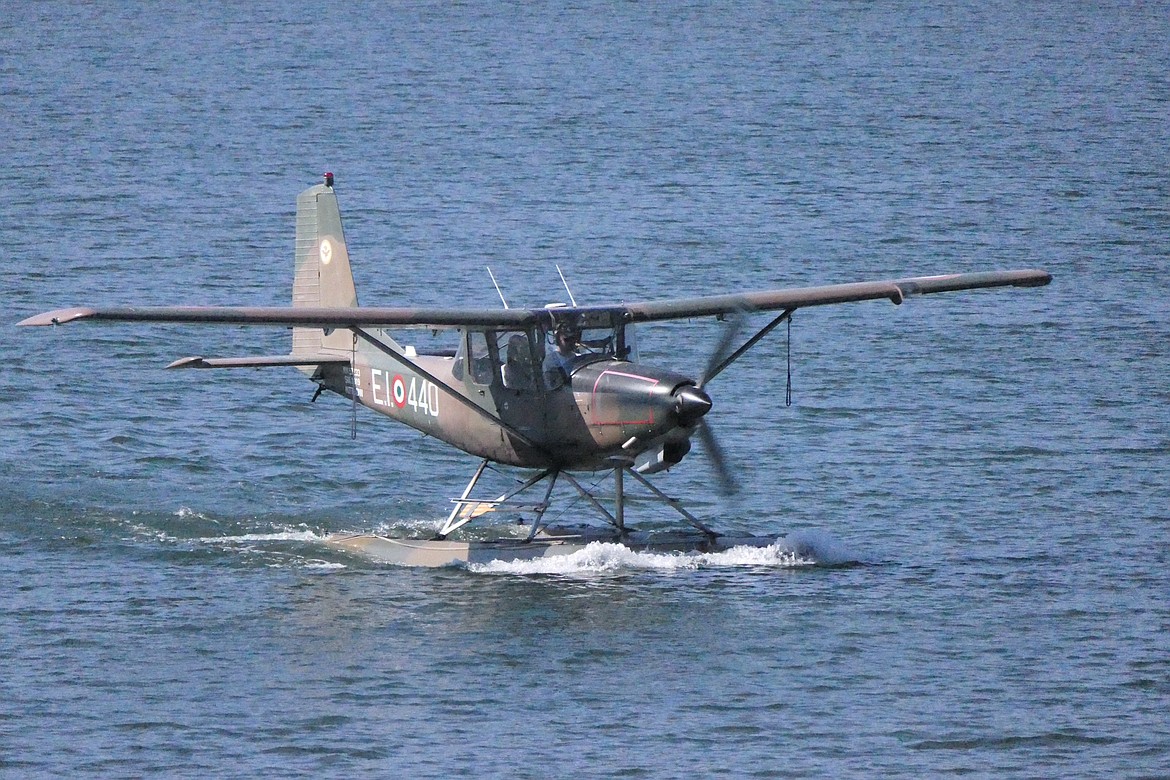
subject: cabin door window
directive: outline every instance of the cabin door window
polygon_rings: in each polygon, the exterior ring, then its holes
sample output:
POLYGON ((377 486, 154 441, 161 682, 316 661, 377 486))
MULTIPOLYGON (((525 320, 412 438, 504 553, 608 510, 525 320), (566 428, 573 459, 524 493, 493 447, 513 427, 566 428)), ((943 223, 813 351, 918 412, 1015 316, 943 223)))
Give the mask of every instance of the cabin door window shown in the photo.
POLYGON ((473 382, 478 385, 491 385, 495 376, 495 367, 497 363, 497 352, 494 334, 481 331, 469 331, 468 336, 468 355, 469 373, 473 382))

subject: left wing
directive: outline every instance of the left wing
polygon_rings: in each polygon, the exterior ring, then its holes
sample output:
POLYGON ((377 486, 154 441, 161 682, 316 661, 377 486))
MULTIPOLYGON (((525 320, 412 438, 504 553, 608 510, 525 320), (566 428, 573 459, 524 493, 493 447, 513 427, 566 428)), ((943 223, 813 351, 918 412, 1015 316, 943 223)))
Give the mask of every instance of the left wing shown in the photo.
POLYGON ((728 314, 741 311, 795 310, 799 308, 869 300, 887 299, 898 305, 908 296, 1006 286, 1029 287, 1048 285, 1052 276, 1043 270, 1015 270, 907 278, 896 280, 841 284, 818 287, 779 289, 726 295, 626 304, 631 321, 665 320, 708 315, 728 314))
POLYGON ((899 305, 907 296, 1007 286, 1026 287, 1046 286, 1052 275, 1042 270, 1016 270, 908 278, 904 279, 758 291, 702 297, 596 306, 522 309, 389 308, 383 307, 74 307, 45 312, 19 322, 21 326, 48 326, 83 320, 103 321, 297 327, 318 327, 324 329, 380 327, 487 327, 516 328, 575 316, 618 315, 631 322, 675 319, 749 311, 783 310, 885 298, 899 305))

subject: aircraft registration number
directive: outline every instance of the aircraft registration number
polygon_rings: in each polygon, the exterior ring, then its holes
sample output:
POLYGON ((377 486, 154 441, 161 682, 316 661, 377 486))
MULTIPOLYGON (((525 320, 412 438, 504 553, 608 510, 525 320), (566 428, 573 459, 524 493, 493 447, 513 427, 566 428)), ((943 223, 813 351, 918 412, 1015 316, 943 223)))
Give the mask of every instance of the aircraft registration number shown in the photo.
POLYGON ((437 418, 439 414, 439 388, 433 382, 413 376, 405 378, 400 374, 395 374, 379 369, 371 369, 371 394, 373 403, 381 406, 403 408, 408 406, 417 413, 437 418))

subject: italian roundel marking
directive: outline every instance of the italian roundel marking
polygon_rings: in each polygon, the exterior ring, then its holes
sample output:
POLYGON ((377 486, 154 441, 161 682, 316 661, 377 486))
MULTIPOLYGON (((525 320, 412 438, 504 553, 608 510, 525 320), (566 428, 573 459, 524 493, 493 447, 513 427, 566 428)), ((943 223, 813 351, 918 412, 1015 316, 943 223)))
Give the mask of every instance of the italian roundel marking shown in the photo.
POLYGON ((392 395, 395 405, 400 408, 404 407, 406 402, 406 390, 404 380, 401 375, 397 375, 393 378, 392 387, 392 395))
POLYGON ((331 242, 327 239, 323 239, 320 244, 319 251, 320 260, 322 265, 328 265, 331 261, 333 252, 331 242))

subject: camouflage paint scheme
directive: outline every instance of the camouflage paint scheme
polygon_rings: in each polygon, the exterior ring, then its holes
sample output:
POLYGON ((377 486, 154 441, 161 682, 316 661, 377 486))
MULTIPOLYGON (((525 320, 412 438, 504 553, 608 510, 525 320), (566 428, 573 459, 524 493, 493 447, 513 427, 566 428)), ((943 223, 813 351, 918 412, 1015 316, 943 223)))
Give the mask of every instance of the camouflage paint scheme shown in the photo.
POLYGON ((20 325, 52 325, 81 320, 218 324, 292 327, 292 348, 289 355, 227 358, 189 357, 171 363, 172 368, 295 366, 323 389, 332 391, 484 460, 556 473, 617 469, 618 528, 621 532, 621 470, 651 474, 680 462, 712 404, 703 385, 799 308, 880 299, 900 304, 906 296, 1003 286, 1030 287, 1047 285, 1052 277, 1042 270, 997 271, 761 291, 625 304, 514 309, 365 307, 359 306, 331 173, 324 182, 298 195, 292 307, 77 307, 52 311, 26 319, 20 325), (632 327, 639 322, 710 316, 737 318, 758 310, 782 312, 730 355, 716 354, 701 380, 635 362, 632 327), (459 347, 445 354, 420 354, 396 341, 388 331, 414 328, 455 331, 459 347))
MULTIPOLYGON (((515 466, 577 470, 601 469, 634 436, 642 443, 637 450, 687 438, 677 432, 674 390, 695 382, 672 372, 637 367, 617 356, 627 354, 625 319, 610 312, 580 313, 543 310, 510 328, 457 328, 460 346, 454 355, 411 355, 383 329, 344 329, 294 328, 292 355, 335 357, 338 362, 305 365, 301 370, 324 387, 476 456, 515 466), (592 352, 586 347, 559 366, 551 364, 555 329, 576 327, 605 331, 608 343, 592 352), (520 349, 508 352, 510 342, 518 341, 520 349)), ((331 186, 317 185, 298 196, 296 254, 293 307, 357 307, 357 301, 336 196, 331 186)))

